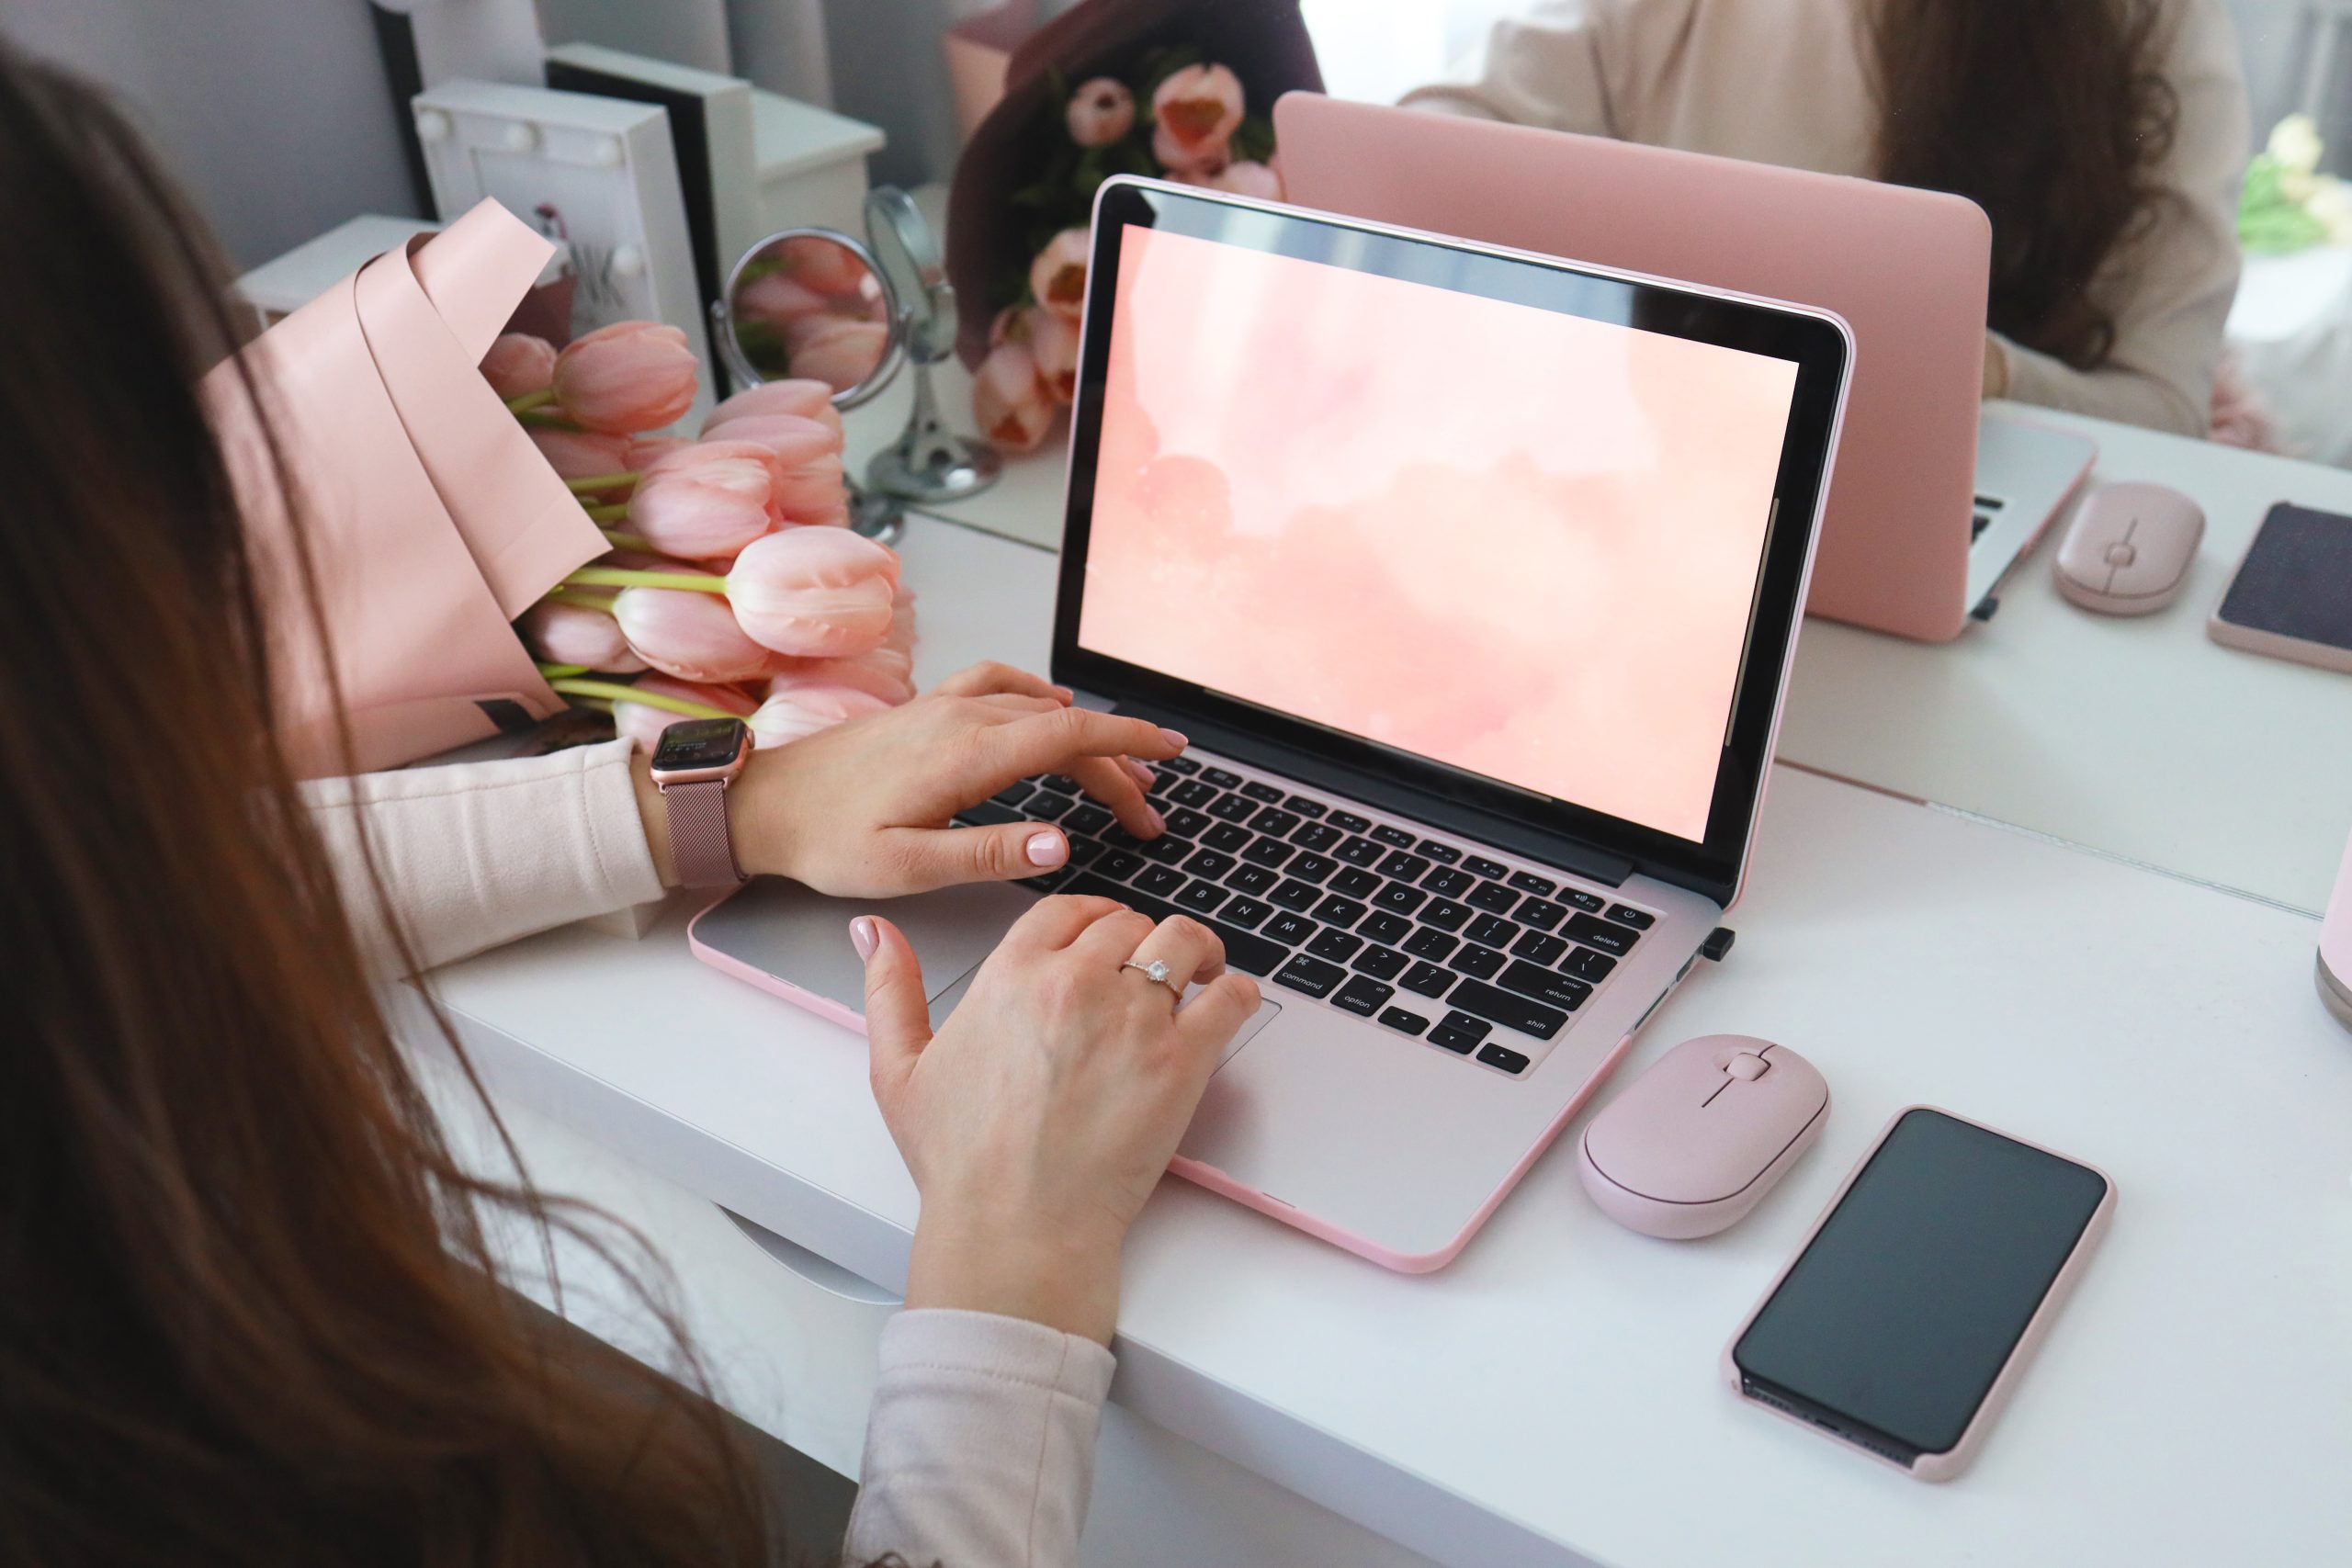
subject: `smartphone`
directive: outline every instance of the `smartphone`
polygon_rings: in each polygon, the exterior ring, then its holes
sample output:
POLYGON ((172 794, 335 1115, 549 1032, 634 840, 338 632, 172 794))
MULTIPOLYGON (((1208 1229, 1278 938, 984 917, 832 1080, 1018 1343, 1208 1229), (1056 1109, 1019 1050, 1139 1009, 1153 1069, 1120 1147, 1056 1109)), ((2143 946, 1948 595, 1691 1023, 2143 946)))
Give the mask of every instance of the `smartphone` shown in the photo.
POLYGON ((2352 517, 2282 502, 2268 512, 2209 624, 2209 636, 2217 642, 2249 651, 2352 673, 2352 517))
POLYGON ((1923 1480, 1946 1480, 1964 1470, 2105 1228, 2116 1201, 2112 1182, 2099 1170, 1941 1110, 1917 1105, 1897 1113, 1725 1350, 1723 1367, 1741 1397, 1832 1435, 1923 1480))

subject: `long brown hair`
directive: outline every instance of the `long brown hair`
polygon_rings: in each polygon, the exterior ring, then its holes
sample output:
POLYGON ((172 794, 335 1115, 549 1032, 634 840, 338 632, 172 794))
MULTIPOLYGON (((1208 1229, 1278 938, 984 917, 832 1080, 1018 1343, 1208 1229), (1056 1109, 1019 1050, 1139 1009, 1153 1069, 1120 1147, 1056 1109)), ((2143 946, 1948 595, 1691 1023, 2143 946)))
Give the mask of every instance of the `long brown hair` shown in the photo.
POLYGON ((7 502, 0 531, 0 948, 7 964, 0 1041, 0 1560, 28 1562, 752 1563, 766 1554, 758 1493, 716 1409, 652 1375, 587 1374, 560 1359, 502 1287, 483 1227, 503 1216, 571 1230, 632 1266, 635 1248, 588 1214, 459 1166, 377 1007, 331 874, 271 732, 269 648, 254 563, 195 380, 232 344, 212 248, 122 121, 86 90, 44 68, 0 57, 0 303, 8 321, 0 415, 7 502))
POLYGON ((1966 195, 1987 211, 1994 230, 1989 321, 1991 329, 2083 370, 2100 366, 2113 350, 2113 310, 2093 297, 2092 283, 2122 246, 2138 237, 2164 197, 2153 172, 2173 144, 2179 104, 2157 61, 2159 13, 2154 0, 1880 0, 1871 26, 1879 107, 1878 175, 1885 181, 1966 195))

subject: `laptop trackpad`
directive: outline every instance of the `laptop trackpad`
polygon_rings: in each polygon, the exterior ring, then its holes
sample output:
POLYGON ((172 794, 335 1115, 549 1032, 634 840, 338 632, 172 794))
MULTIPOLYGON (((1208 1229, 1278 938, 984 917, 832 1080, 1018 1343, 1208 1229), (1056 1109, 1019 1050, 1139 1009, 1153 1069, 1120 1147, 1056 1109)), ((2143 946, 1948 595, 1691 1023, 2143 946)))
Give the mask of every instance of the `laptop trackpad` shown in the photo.
POLYGON ((946 1016, 939 998, 951 988, 960 996, 962 980, 993 950, 1011 925, 1037 901, 1035 893, 1001 884, 978 884, 886 901, 831 898, 780 878, 762 878, 698 918, 695 934, 704 945, 858 1014, 864 1013, 864 968, 847 937, 848 920, 860 914, 882 913, 905 933, 922 965, 935 1020, 946 1016))

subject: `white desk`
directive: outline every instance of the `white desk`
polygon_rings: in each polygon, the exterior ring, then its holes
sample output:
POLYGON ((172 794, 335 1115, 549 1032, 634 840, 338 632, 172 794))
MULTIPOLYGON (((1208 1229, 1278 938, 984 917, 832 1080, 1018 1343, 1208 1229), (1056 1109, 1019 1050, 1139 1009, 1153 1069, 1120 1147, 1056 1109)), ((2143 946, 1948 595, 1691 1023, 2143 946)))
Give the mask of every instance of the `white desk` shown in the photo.
MULTIPOLYGON (((2352 1540, 2352 1045, 2312 997, 2310 919, 1785 768, 1776 773, 1737 950, 1660 1010, 1628 1071, 1682 1037, 1722 1029, 1763 1033, 1807 1051, 1838 1095, 1823 1145, 1742 1227, 1702 1244, 1656 1243, 1611 1227, 1577 1191, 1563 1139, 1451 1269, 1424 1279, 1395 1276, 1173 1180, 1148 1205, 1129 1247, 1115 1401, 1136 1414, 1443 1563, 1741 1564, 2322 1562, 2352 1540), (2116 1229, 1975 1472, 1949 1488, 1926 1487, 1736 1403, 1714 1378, 1722 1341, 1886 1114, 1917 1099, 1949 1105, 2102 1164, 2121 1186, 2116 1229)), ((446 968, 436 983, 500 1092, 871 1279, 901 1282, 915 1195, 869 1100, 862 1041, 691 961, 673 918, 641 942, 572 928, 446 968)), ((1035 665, 1044 652, 1050 558, 958 529, 918 521, 903 547, 923 600, 922 677, 986 653, 1035 665)))

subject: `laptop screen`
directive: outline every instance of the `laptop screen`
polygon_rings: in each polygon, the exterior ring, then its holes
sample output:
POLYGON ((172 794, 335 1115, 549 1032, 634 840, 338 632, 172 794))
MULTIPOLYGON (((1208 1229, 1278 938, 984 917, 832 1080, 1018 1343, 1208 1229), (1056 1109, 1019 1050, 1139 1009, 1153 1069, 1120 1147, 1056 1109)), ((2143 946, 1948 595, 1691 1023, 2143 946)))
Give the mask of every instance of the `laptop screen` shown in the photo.
POLYGON ((1799 367, 1792 360, 1462 288, 1173 231, 1129 224, 1121 239, 1078 645, 1269 710, 1691 841, 1704 839, 1746 649, 1799 367))

